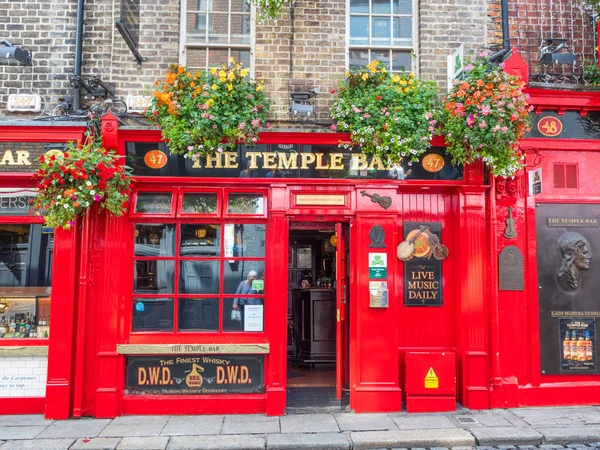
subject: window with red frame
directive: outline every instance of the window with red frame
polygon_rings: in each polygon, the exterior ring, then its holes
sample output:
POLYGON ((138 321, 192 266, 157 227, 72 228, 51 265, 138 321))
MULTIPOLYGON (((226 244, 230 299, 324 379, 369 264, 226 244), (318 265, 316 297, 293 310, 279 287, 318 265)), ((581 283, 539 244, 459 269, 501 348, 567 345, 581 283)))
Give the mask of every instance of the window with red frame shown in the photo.
POLYGON ((264 193, 229 192, 226 203, 221 202, 222 192, 178 192, 174 190, 162 192, 150 191, 137 193, 134 211, 134 275, 132 291, 132 333, 262 332, 264 328, 264 288, 266 227, 264 221, 264 193), (176 212, 172 214, 170 209, 177 205, 176 212))

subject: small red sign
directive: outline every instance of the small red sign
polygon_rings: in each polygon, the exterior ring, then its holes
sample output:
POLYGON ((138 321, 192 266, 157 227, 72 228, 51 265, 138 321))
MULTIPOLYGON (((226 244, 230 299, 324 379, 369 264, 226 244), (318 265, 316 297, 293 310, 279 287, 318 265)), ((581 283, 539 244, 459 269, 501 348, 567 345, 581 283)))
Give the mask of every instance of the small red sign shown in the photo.
POLYGON ((558 118, 550 116, 548 116, 540 119, 538 123, 538 128, 539 132, 545 136, 552 137, 558 136, 562 132, 563 128, 562 122, 558 118))
POLYGON ((163 152, 159 150, 150 150, 144 157, 144 161, 146 165, 150 168, 155 169, 159 169, 163 167, 167 164, 167 155, 163 152))

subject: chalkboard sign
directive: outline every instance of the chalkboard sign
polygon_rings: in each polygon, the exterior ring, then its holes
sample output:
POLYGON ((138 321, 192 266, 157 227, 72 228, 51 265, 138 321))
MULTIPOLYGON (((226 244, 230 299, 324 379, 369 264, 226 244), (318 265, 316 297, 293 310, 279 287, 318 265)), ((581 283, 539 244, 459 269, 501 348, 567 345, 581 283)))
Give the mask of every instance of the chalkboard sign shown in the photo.
POLYGON ((264 393, 264 361, 263 356, 237 355, 224 355, 190 356, 182 355, 180 356, 133 356, 127 358, 126 377, 127 394, 190 395, 244 393, 264 393))
MULTIPOLYGON (((441 261, 432 257, 433 250, 429 245, 426 239, 426 235, 422 233, 414 240, 415 250, 415 254, 413 258, 404 262, 404 306, 442 306, 442 280, 441 261)), ((416 235, 420 226, 427 226, 430 232, 438 236, 441 242, 441 223, 404 222, 404 239, 409 240, 416 235)))

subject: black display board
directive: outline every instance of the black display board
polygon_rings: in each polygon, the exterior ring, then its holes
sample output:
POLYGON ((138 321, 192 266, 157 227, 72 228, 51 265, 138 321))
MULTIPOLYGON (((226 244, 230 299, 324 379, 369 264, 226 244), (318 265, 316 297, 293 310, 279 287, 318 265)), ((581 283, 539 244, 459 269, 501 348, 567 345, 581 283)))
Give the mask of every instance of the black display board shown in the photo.
POLYGON ((598 259, 600 255, 600 229, 597 222, 600 217, 600 205, 588 204, 538 204, 536 208, 537 251, 538 272, 541 369, 543 374, 571 374, 584 372, 598 373, 595 355, 597 351, 595 331, 600 311, 598 296, 600 289, 600 265, 598 259), (585 341, 587 330, 592 344, 592 360, 583 360, 571 358, 566 353, 565 335, 567 331, 575 332, 577 342, 580 337, 585 341))
POLYGON ((581 139, 597 139, 598 133, 600 133, 600 112, 596 111, 590 111, 587 115, 583 116, 577 111, 565 111, 563 115, 559 115, 553 111, 543 111, 540 115, 533 112, 529 115, 532 119, 532 127, 525 137, 540 138, 558 138, 581 139), (554 119, 550 123, 548 118, 554 119))
MULTIPOLYGON (((432 257, 432 250, 425 242, 425 235, 421 234, 415 242, 416 248, 415 256, 411 259, 404 262, 404 306, 442 306, 443 302, 442 295, 442 262, 432 257)), ((420 226, 424 225, 428 227, 430 232, 438 236, 440 242, 442 242, 441 229, 440 223, 426 222, 405 222, 403 227, 405 240, 414 234, 414 230, 418 230, 420 226)))
MULTIPOLYGON (((223 177, 248 178, 307 178, 398 179, 456 180, 462 178, 462 167, 444 166, 437 172, 430 172, 425 169, 420 161, 412 163, 406 161, 399 165, 392 167, 380 158, 332 145, 273 144, 250 147, 239 145, 233 150, 195 159, 169 153, 166 143, 158 142, 127 142, 126 147, 127 157, 127 165, 132 167, 134 175, 141 176, 223 177)), ((424 156, 434 153, 444 156, 444 147, 431 147, 424 156)))
POLYGON ((166 395, 264 393, 264 356, 244 355, 179 355, 177 356, 131 356, 127 358, 126 377, 126 389, 129 394, 166 395))

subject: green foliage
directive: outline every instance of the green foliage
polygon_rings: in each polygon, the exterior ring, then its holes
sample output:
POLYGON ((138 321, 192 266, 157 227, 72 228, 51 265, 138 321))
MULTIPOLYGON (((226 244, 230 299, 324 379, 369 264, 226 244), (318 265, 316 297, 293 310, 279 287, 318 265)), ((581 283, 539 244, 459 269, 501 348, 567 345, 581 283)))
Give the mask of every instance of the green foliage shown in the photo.
POLYGON ((351 134, 352 145, 360 148, 364 153, 381 157, 384 163, 394 164, 406 159, 416 161, 428 148, 437 123, 437 110, 436 106, 437 94, 435 83, 418 79, 412 74, 392 74, 387 71, 383 63, 374 61, 366 67, 354 68, 346 73, 347 79, 339 83, 339 96, 331 109, 331 115, 336 124, 331 128, 351 134))
POLYGON ((48 226, 69 229, 74 225, 76 217, 85 215, 94 203, 116 216, 120 216, 127 211, 131 181, 129 168, 118 163, 119 158, 114 151, 108 151, 101 146, 101 142, 89 140, 80 148, 70 141, 64 153, 58 151, 40 157, 40 168, 36 176, 38 193, 34 201, 35 212, 48 226))
POLYGON ((592 85, 600 85, 600 71, 597 64, 592 64, 584 67, 584 72, 583 77, 586 82, 592 85))
POLYGON ((250 0, 250 2, 256 5, 257 16, 257 20, 261 22, 267 19, 275 19, 279 14, 282 7, 286 0, 250 0))
POLYGON ((259 129, 267 123, 268 103, 264 93, 264 84, 250 81, 248 77, 249 70, 236 63, 232 59, 230 65, 194 73, 179 65, 170 66, 164 83, 156 81, 155 85, 158 89, 154 92, 154 97, 146 115, 161 128, 163 139, 168 143, 170 152, 194 158, 234 148, 237 143, 251 146, 257 142, 259 129))
POLYGON ((444 113, 442 122, 447 144, 447 152, 453 157, 453 162, 465 164, 480 158, 486 163, 494 175, 507 177, 512 176, 523 166, 521 154, 518 147, 518 141, 530 128, 528 95, 523 93, 524 83, 517 77, 509 75, 499 67, 489 64, 484 60, 480 60, 473 65, 466 65, 463 80, 456 80, 449 95, 444 100, 444 113))

